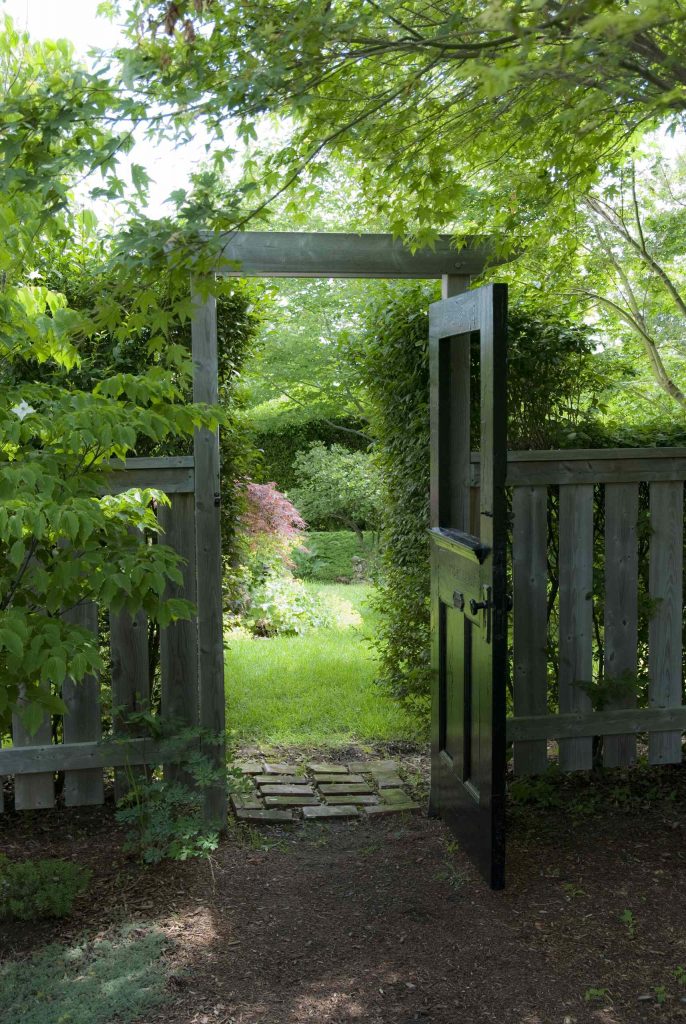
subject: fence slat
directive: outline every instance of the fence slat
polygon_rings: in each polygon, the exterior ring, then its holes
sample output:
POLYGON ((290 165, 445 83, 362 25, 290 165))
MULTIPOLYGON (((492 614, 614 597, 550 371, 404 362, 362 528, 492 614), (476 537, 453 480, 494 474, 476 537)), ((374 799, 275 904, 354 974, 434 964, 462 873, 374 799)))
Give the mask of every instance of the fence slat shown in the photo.
MULTIPOLYGON (((27 810, 53 808, 55 801, 53 771, 35 773, 28 773, 15 776, 14 786, 15 810, 27 810)), ((42 744, 50 744, 52 739, 52 728, 50 716, 46 714, 34 735, 27 732, 18 716, 14 715, 12 722, 12 747, 32 746, 42 744)))
MULTIPOLYGON (((118 709, 113 719, 113 733, 115 737, 135 735, 137 729, 127 722, 127 715, 145 708, 149 702, 150 690, 147 620, 146 614, 142 611, 133 617, 126 612, 110 615, 111 679, 113 709, 118 709)), ((115 769, 115 799, 120 800, 129 788, 129 772, 125 769, 115 769)), ((131 769, 138 774, 143 774, 140 769, 131 769)))
MULTIPOLYGON (((521 487, 513 490, 513 590, 514 710, 516 716, 543 715, 547 709, 547 558, 547 487, 521 487)), ((531 742, 521 741, 514 744, 513 765, 515 774, 538 774, 547 769, 547 744, 545 740, 531 742)))
MULTIPOLYGON (((605 488, 605 610, 604 614, 605 644, 605 677, 607 681, 627 678, 636 679, 637 669, 638 605, 638 558, 637 531, 639 492, 638 483, 607 484, 605 488)), ((607 736, 603 737, 603 762, 605 767, 616 767, 633 764, 636 757, 636 738, 632 734, 607 736)), ((608 708, 628 708, 636 705, 635 688, 625 694, 618 695, 607 703, 608 708)))
MULTIPOLYGON (((593 484, 560 486, 559 533, 559 570, 560 580, 559 603, 559 703, 561 713, 591 711, 591 699, 578 684, 592 680, 592 580, 593 558, 593 484)), ((592 768, 592 737, 560 740, 560 766, 564 771, 583 770, 592 768)))
MULTIPOLYGON (((650 485, 650 520, 651 524, 649 582, 650 599, 654 602, 649 627, 649 703, 651 707, 677 707, 681 705, 682 675, 682 619, 683 535, 683 482, 673 483, 659 482, 650 485)), ((680 732, 666 733, 649 734, 649 760, 650 764, 681 763, 681 736, 680 732)))
MULTIPOLYGON (((178 720, 191 725, 197 724, 199 712, 198 697, 198 625, 195 617, 191 620, 181 620, 173 623, 161 631, 160 646, 162 713, 164 717, 178 720)), ((178 494, 173 497, 171 507, 161 507, 158 514, 160 523, 164 531, 163 541, 172 547, 184 559, 182 584, 170 584, 167 590, 167 597, 183 598, 196 602, 196 592, 195 502, 193 494, 178 494)))
MULTIPOLYGON (((64 743, 97 741, 101 736, 100 683, 96 675, 88 675, 78 684, 69 679, 63 680, 62 695, 68 709, 63 718, 64 743)), ((64 790, 65 806, 97 805, 103 803, 104 797, 103 774, 99 768, 79 771, 69 771, 65 773, 64 790)), ((71 623, 97 633, 98 625, 98 608, 93 602, 84 602, 64 614, 64 618, 71 623)))

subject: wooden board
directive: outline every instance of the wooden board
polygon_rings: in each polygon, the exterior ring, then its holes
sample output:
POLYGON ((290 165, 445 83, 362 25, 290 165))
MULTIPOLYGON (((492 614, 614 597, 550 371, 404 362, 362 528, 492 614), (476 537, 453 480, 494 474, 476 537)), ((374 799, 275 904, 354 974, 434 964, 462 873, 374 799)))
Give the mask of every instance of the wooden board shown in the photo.
MULTIPOLYGON (((62 695, 68 709, 63 718, 64 743, 74 743, 99 740, 101 733, 100 685, 98 676, 88 675, 78 684, 69 679, 63 680, 62 695)), ((87 770, 65 772, 64 797, 66 806, 98 805, 104 802, 103 772, 97 768, 87 770)), ((98 626, 98 615, 97 606, 91 602, 85 602, 63 614, 67 621, 97 634, 98 626)))
MULTIPOLYGON (((547 489, 543 487, 517 487, 513 493, 513 644, 514 712, 516 716, 545 715, 547 707, 547 489)), ((544 740, 515 743, 513 753, 513 767, 516 775, 537 774, 545 771, 548 765, 547 744, 544 740)))
MULTIPOLYGON (((604 668, 606 681, 637 678, 638 596, 638 554, 637 531, 639 494, 638 483, 621 484, 607 484, 605 488, 605 598, 604 621, 605 663, 604 668)), ((636 740, 634 734, 606 735, 603 742, 603 764, 607 767, 617 767, 632 764, 636 757, 636 740)), ((636 703, 636 687, 632 691, 609 700, 608 708, 631 707, 636 703)))
POLYGON ((480 274, 488 262, 493 262, 493 247, 485 237, 466 238, 463 248, 456 246, 454 236, 440 235, 432 247, 413 252, 390 234, 364 234, 321 232, 266 232, 246 231, 227 233, 223 238, 223 260, 215 269, 224 276, 250 277, 381 278, 437 279, 447 275, 460 277, 480 274))
MULTIPOLYGON (((675 483, 653 483, 650 487, 650 518, 651 526, 649 580, 650 599, 654 603, 649 626, 649 702, 651 707, 678 707, 682 701, 683 531, 684 527, 683 482, 675 483)), ((650 764, 681 763, 681 733, 676 731, 672 733, 650 734, 649 739, 649 760, 650 764)))
POLYGON ((146 737, 123 740, 108 740, 63 744, 46 743, 12 747, 0 750, 0 773, 7 775, 16 774, 16 780, 30 780, 37 774, 48 774, 51 782, 55 771, 88 771, 98 768, 118 766, 160 763, 163 749, 158 742, 146 737))
MULTIPOLYGON (((147 707, 150 695, 150 673, 146 614, 141 611, 133 618, 126 612, 110 615, 111 678, 113 714, 113 733, 117 738, 136 734, 136 728, 127 721, 127 716, 147 707)), ((131 781, 127 769, 117 768, 115 772, 115 799, 120 800, 128 790, 131 781)))
MULTIPOLYGON (((591 711, 591 699, 578 684, 592 681, 593 492, 592 484, 560 486, 559 533, 559 570, 560 580, 559 603, 559 699, 560 713, 591 711)), ((592 765, 592 738, 566 739, 560 742, 560 767, 565 771, 590 769, 592 765)))
MULTIPOLYGON (((41 772, 29 771, 14 778, 15 810, 33 810, 53 807, 55 802, 53 769, 41 772)), ((14 715, 12 722, 12 749, 0 751, 0 764, 11 762, 9 755, 13 754, 15 749, 42 744, 51 745, 52 731, 50 716, 45 715, 37 731, 33 735, 27 732, 18 716, 14 715)), ((3 768, 0 774, 13 774, 12 770, 3 768)))
POLYGON ((639 734, 651 731, 662 734, 668 734, 674 731, 686 732, 686 706, 665 709, 649 708, 645 709, 627 708, 604 711, 510 718, 507 722, 507 739, 515 742, 557 738, 592 737, 600 734, 605 735, 639 734))
MULTIPOLYGON (((217 738, 216 744, 207 750, 217 770, 223 771, 226 763, 223 622, 222 588, 220 462, 218 431, 203 429, 194 433, 194 449, 196 476, 195 505, 196 557, 198 585, 197 597, 199 658, 198 663, 199 721, 201 725, 217 738)), ((211 297, 205 300, 194 290, 192 323, 193 401, 214 404, 218 399, 218 373, 216 300, 211 297)), ((218 785, 207 791, 206 814, 210 820, 226 823, 228 810, 226 785, 218 785)))
MULTIPOLYGON (((511 486, 556 485, 576 483, 612 483, 654 481, 683 481, 686 477, 686 448, 657 448, 588 450, 584 449, 508 452, 507 484, 511 486)), ((471 483, 477 486, 480 476, 480 453, 471 452, 471 483)))
MULTIPOLYGON (((198 623, 195 617, 190 620, 180 620, 161 630, 160 642, 162 711, 163 717, 194 725, 198 723, 198 623)), ((182 598, 196 603, 196 558, 195 511, 193 495, 179 494, 173 496, 171 507, 161 506, 157 515, 164 532, 161 539, 175 550, 185 561, 182 567, 183 584, 169 584, 166 594, 166 598, 182 598)))
POLYGON ((108 493, 115 493, 134 488, 155 488, 168 493, 186 493, 194 491, 194 456, 170 456, 168 457, 131 458, 123 462, 112 460, 108 463, 109 470, 106 477, 108 493))

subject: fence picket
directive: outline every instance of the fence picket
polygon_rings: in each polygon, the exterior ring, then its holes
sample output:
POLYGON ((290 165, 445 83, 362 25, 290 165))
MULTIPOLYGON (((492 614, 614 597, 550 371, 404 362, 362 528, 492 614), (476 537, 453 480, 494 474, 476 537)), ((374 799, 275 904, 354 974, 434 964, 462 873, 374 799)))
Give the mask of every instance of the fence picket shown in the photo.
MULTIPOLYGON (((518 487, 513 490, 513 538, 512 555, 513 589, 514 709, 515 715, 544 715, 547 710, 547 572, 547 487, 518 487)), ((545 771, 548 765, 546 740, 515 742, 513 750, 513 766, 515 774, 536 774, 545 771)))
MULTIPOLYGON (((624 678, 635 680, 637 671, 638 605, 638 556, 637 533, 639 486, 635 483, 605 485, 605 610, 604 614, 605 644, 605 677, 606 681, 624 678)), ((603 737, 603 762, 605 767, 616 767, 632 764, 636 757, 636 739, 633 734, 607 736, 603 737)), ((617 696, 607 703, 608 709, 633 707, 636 703, 635 686, 631 691, 617 696)))
MULTIPOLYGON (((651 707, 679 707, 682 701, 682 606, 683 574, 683 482, 655 482, 650 485, 650 515, 651 529, 649 567, 649 593, 653 605, 649 628, 649 703, 651 707)), ((654 764, 681 763, 681 732, 676 732, 649 733, 649 763, 654 764)))
MULTIPOLYGON (((560 485, 559 534, 559 565, 560 585, 559 608, 559 704, 561 713, 591 711, 591 700, 578 683, 589 683, 592 678, 593 484, 560 485)), ((563 771, 583 770, 592 768, 592 737, 560 740, 560 765, 563 771)))
MULTIPOLYGON (((79 684, 65 678, 62 687, 62 695, 68 709, 64 716, 63 725, 64 743, 73 743, 101 739, 100 683, 96 675, 87 675, 79 684)), ((93 769, 65 772, 64 793, 66 806, 98 805, 104 802, 103 774, 101 769, 93 769)), ((67 621, 96 633, 98 628, 98 608, 93 602, 84 602, 64 614, 67 621)))
MULTIPOLYGON (((128 715, 147 707, 150 695, 149 660, 146 614, 142 611, 133 617, 125 612, 110 615, 111 677, 112 705, 117 711, 113 718, 113 735, 118 738, 129 735, 136 735, 139 731, 126 720, 128 715)), ((144 769, 137 767, 115 769, 115 799, 120 800, 129 788, 129 773, 143 774, 144 769)))
MULTIPOLYGON (((54 775, 51 771, 37 773, 31 772, 15 776, 14 784, 15 810, 28 810, 52 808, 55 802, 54 787, 54 775)), ((12 747, 31 746, 50 743, 52 739, 52 726, 50 716, 46 714, 36 732, 32 734, 28 733, 17 714, 12 717, 12 747)))
MULTIPOLYGON (((198 626, 196 617, 190 620, 179 620, 161 630, 160 643, 161 687, 161 704, 163 717, 193 725, 197 724, 199 714, 198 691, 198 626)), ((164 532, 163 541, 172 547, 184 559, 182 584, 170 584, 166 595, 196 602, 196 554, 194 494, 175 494, 170 507, 161 507, 158 516, 164 532)), ((173 778, 178 774, 165 766, 165 774, 173 778)))

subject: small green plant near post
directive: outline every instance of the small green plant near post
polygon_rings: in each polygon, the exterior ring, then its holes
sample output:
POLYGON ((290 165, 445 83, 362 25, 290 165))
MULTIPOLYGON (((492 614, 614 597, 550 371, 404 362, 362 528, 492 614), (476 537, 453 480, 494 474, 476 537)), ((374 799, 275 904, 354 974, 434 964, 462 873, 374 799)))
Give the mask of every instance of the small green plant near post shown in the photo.
POLYGON ((584 992, 584 999, 586 1002, 599 1001, 611 1001, 610 991, 606 988, 590 987, 584 992))
POLYGON ((631 939, 635 938, 637 926, 633 912, 627 908, 622 913, 620 919, 626 927, 631 939))
POLYGON ((167 859, 186 860, 195 857, 208 857, 218 846, 221 832, 225 826, 224 821, 207 822, 204 811, 206 791, 219 783, 240 786, 240 774, 229 767, 220 772, 203 751, 203 746, 211 745, 217 740, 200 727, 183 725, 171 720, 160 720, 146 711, 129 716, 131 724, 144 727, 158 742, 159 760, 164 766, 164 775, 157 769, 145 774, 129 769, 127 773, 128 789, 120 801, 116 813, 116 821, 128 827, 125 848, 138 856, 143 863, 155 864, 167 859))

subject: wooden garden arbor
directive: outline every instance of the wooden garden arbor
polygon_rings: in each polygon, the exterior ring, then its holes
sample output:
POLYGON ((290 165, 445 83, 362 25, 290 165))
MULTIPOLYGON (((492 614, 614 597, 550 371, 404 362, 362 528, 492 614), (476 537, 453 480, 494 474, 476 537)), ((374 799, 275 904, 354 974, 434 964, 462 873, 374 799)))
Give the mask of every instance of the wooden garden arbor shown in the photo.
MULTIPOLYGON (((162 631, 160 647, 162 713, 199 725, 216 737, 225 734, 224 666, 220 516, 220 460, 218 431, 197 430, 192 456, 128 459, 125 464, 112 465, 107 484, 112 493, 135 487, 156 487, 171 497, 171 508, 160 510, 166 540, 184 559, 183 584, 173 592, 197 603, 197 620, 174 623, 162 631)), ((482 273, 490 254, 487 239, 471 239, 459 250, 450 236, 439 236, 433 248, 413 252, 387 234, 248 232, 223 236, 215 274, 236 277, 442 279, 444 298, 465 291, 472 276, 482 273)), ((64 772, 64 798, 67 806, 103 803, 103 768, 115 768, 115 785, 125 785, 125 773, 131 766, 160 762, 154 741, 115 730, 114 742, 102 738, 99 680, 90 677, 76 687, 66 680, 61 689, 69 711, 63 720, 62 742, 53 742, 53 722, 47 717, 32 737, 15 717, 12 728, 12 748, 0 750, 0 776, 14 776, 16 810, 48 808, 55 802, 55 772, 64 772)), ((145 616, 110 615, 112 705, 135 711, 150 690, 145 616)), ((216 299, 202 297, 199 290, 194 293, 192 322, 193 400, 214 405, 218 399, 218 367, 216 299)), ((219 786, 208 794, 206 809, 210 817, 224 820, 227 810, 226 791, 219 786)), ((97 630, 98 609, 91 605, 78 609, 79 624, 97 630)), ((223 767, 225 754, 222 744, 212 751, 217 765, 223 767)))
MULTIPOLYGON (((650 764, 680 763, 686 722, 682 665, 685 448, 508 452, 506 432, 506 287, 496 284, 465 293, 492 256, 486 239, 471 239, 459 250, 450 237, 439 237, 434 248, 412 252, 389 235, 275 232, 247 232, 223 236, 215 274, 239 277, 441 279, 443 297, 429 309, 432 398, 431 502, 433 638, 432 807, 449 821, 494 887, 504 882, 503 804, 506 745, 512 744, 514 774, 545 772, 554 739, 562 771, 588 770, 594 764, 594 738, 602 737, 603 765, 614 767, 634 763, 637 735, 645 735, 650 764), (640 515, 648 522, 646 589, 651 602, 648 644, 647 708, 636 707, 636 693, 620 695, 595 709, 588 691, 594 672, 594 615, 601 618, 606 678, 636 677, 638 657, 640 515), (558 666, 559 714, 548 710, 550 663, 547 650, 550 584, 547 560, 551 502, 559 508, 559 527, 553 541, 559 548, 558 666), (478 334, 480 349, 480 453, 470 452, 470 351, 478 334), (604 584, 594 601, 594 577, 599 559, 604 563, 604 584), (506 720, 506 682, 510 679, 514 714, 506 720)), ((219 436, 217 431, 198 430, 192 456, 133 459, 111 466, 107 485, 112 492, 151 486, 169 493, 172 507, 160 510, 166 540, 184 559, 183 584, 174 592, 197 603, 197 620, 170 624, 160 636, 162 714, 181 717, 221 738, 225 733, 219 436)), ((90 678, 76 687, 66 681, 61 690, 70 713, 64 716, 61 742, 55 743, 50 719, 31 737, 15 719, 10 749, 0 750, 0 776, 14 776, 17 810, 53 806, 55 772, 64 771, 64 801, 70 806, 103 802, 103 768, 115 768, 115 787, 131 765, 161 762, 153 741, 115 729, 114 742, 102 739, 99 680, 90 678)), ((110 616, 112 704, 134 710, 150 690, 145 617, 110 616)), ((213 404, 219 399, 216 300, 193 294, 192 343, 194 401, 213 404)), ((207 796, 208 816, 225 819, 226 790, 220 785, 207 796)), ((97 608, 79 608, 80 624, 97 629, 97 608)), ((218 767, 225 763, 222 743, 211 750, 218 767)))

